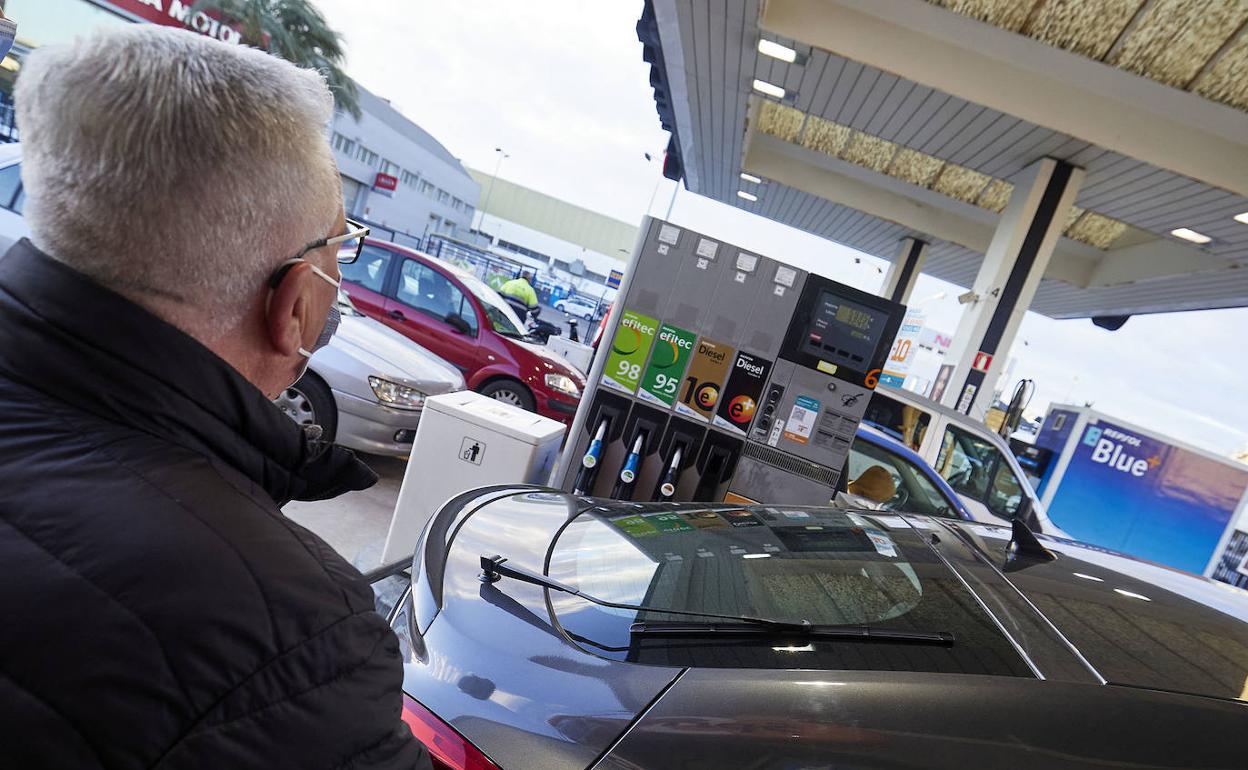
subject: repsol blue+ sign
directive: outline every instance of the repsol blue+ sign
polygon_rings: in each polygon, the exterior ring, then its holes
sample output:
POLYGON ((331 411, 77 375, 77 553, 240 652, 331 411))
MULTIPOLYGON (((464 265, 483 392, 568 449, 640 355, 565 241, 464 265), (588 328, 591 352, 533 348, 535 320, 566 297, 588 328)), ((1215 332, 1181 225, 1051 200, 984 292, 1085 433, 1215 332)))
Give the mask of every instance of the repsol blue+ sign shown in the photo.
POLYGON ((1133 431, 1100 418, 1086 426, 1074 449, 1053 498, 1048 504, 1048 516, 1074 539, 1198 573, 1203 573, 1243 493, 1248 472, 1194 451, 1133 431))

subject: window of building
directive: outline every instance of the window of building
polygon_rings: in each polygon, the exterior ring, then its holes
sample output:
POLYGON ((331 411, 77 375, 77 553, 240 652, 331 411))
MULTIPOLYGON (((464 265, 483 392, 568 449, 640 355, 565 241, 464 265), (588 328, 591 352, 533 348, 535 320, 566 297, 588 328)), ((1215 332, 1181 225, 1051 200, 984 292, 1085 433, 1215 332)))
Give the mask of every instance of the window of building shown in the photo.
POLYGON ((457 211, 462 211, 463 207, 463 201, 456 197, 452 197, 452 207, 457 211))
POLYGON ((425 195, 431 198, 434 197, 436 188, 432 183, 426 180, 422 180, 420 183, 420 192, 425 195))
POLYGON ((452 235, 455 235, 456 233, 457 224, 454 222, 449 220, 445 222, 446 231, 452 235))
POLYGON ((438 200, 440 203, 447 204, 450 198, 449 193, 443 190, 439 189, 438 192, 438 200))
POLYGON ((369 166, 376 167, 380 160, 381 156, 362 145, 358 145, 355 157, 369 166))
POLYGON ((333 137, 333 149, 340 152, 349 157, 353 155, 356 146, 354 141, 335 131, 333 137))
POLYGON ((381 163, 380 172, 392 176, 398 176, 400 169, 399 165, 384 158, 381 163))
POLYGON ((465 204, 465 210, 467 217, 467 219, 471 222, 475 214, 475 210, 473 206, 465 204))
POLYGON ((409 187, 417 188, 420 180, 419 175, 403 169, 400 174, 400 179, 402 184, 409 187))

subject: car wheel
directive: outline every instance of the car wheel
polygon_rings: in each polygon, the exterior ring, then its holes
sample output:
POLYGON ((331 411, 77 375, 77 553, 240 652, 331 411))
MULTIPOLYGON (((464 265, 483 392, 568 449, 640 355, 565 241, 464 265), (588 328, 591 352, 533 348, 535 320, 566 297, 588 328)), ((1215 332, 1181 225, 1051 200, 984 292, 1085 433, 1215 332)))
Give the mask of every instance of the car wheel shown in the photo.
POLYGON ((562 301, 555 303, 554 308, 561 312, 566 312, 566 303, 562 301))
POLYGON ((502 402, 530 411, 535 411, 535 399, 525 386, 514 380, 504 379, 491 381, 479 390, 481 394, 502 402))
POLYGON ((337 418, 336 406, 329 388, 314 374, 307 372, 297 382, 283 391, 273 402, 278 408, 299 425, 320 425, 322 429, 321 440, 331 442, 335 439, 337 418))

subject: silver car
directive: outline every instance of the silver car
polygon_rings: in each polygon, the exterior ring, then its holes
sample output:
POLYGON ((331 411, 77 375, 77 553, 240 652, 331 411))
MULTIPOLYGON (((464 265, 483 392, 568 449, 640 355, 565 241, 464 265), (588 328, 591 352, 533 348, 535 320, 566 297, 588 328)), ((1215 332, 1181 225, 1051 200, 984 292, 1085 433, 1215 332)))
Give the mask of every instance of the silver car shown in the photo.
POLYGON ((466 383, 459 371, 446 361, 355 309, 347 295, 339 292, 339 309, 342 315, 340 327, 328 345, 314 354, 305 375, 273 402, 297 423, 322 425, 322 437, 353 449, 376 454, 401 455, 409 454, 426 397, 464 389, 466 383))

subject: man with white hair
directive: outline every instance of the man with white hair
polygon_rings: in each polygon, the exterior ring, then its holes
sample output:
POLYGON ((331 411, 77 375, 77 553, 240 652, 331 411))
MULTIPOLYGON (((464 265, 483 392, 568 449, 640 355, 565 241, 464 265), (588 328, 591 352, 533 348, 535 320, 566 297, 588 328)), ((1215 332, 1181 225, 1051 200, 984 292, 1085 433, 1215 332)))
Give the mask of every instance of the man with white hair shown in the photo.
POLYGON ((137 25, 33 53, 24 65, 16 91, 27 214, 33 234, 0 258, 0 705, 0 767, 24 768, 428 768, 428 757, 401 719, 401 652, 360 574, 317 537, 280 514, 289 499, 319 500, 372 485, 377 477, 347 450, 314 440, 268 401, 300 376, 310 355, 334 332, 340 248, 354 256, 365 231, 344 220, 340 184, 324 131, 333 106, 322 77, 253 49, 223 44, 182 30, 137 25))

